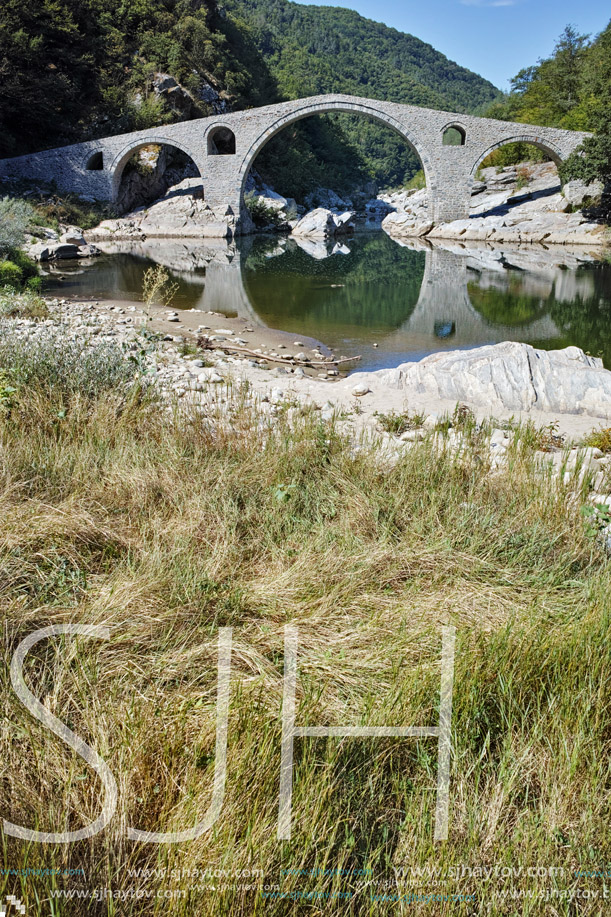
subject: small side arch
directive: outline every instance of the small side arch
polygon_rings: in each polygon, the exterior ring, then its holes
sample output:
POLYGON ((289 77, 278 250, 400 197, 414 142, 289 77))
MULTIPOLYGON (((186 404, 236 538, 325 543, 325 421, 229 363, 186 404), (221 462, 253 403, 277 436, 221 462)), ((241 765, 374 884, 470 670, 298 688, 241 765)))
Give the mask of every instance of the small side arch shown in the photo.
POLYGON ((175 139, 171 139, 154 134, 150 136, 139 139, 132 142, 125 147, 115 157, 109 169, 112 176, 112 197, 113 201, 117 200, 123 170, 134 153, 141 149, 150 145, 156 145, 169 147, 173 147, 180 150, 193 161, 198 168, 201 175, 201 168, 196 158, 188 148, 175 139))
POLYGON ((458 122, 451 122, 443 127, 441 133, 442 145, 447 146, 463 146, 466 144, 467 134, 466 128, 458 122))
POLYGON ((102 171, 104 168, 104 155, 102 151, 98 150, 89 154, 85 166, 85 171, 102 171))
POLYGON ((560 150, 550 141, 537 136, 529 135, 518 135, 510 136, 499 141, 488 148, 480 155, 476 159, 469 176, 473 179, 480 165, 491 153, 500 148, 509 144, 516 143, 525 143, 537 147, 547 154, 554 162, 558 167, 563 160, 563 156, 560 150))

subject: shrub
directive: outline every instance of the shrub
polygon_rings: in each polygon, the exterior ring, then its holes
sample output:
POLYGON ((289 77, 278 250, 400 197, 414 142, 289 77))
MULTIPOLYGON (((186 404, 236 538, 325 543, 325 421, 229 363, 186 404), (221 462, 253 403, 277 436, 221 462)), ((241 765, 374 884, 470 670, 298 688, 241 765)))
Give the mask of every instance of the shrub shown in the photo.
POLYGON ((24 281, 25 281, 31 278, 38 278, 39 274, 39 270, 37 265, 24 251, 17 249, 12 249, 8 254, 9 259, 20 268, 24 281))
POLYGON ((421 428, 424 422, 425 415, 420 413, 409 414, 408 412, 398 413, 393 411, 386 414, 382 413, 376 413, 376 417, 382 429, 386 432, 400 435, 409 430, 421 428))
POLYGON ((585 444, 588 446, 598 448, 604 453, 611 453, 611 428, 607 427, 592 431, 585 440, 585 444))
POLYGON ((9 414, 13 406, 13 401, 16 391, 15 387, 11 385, 7 373, 3 371, 0 371, 0 416, 9 414))
POLYGON ((40 290, 41 282, 36 263, 23 252, 18 249, 11 249, 4 261, 0 261, 0 288, 7 287, 18 290, 25 285, 32 290, 40 290))
MULTIPOLYGON (((36 294, 32 289, 21 292, 17 292, 9 287, 4 287, 0 292, 0 316, 13 318, 18 317, 22 318, 37 319, 47 318, 49 313, 46 301, 36 294)), ((28 280, 28 286, 35 281, 41 282, 39 277, 28 280)))
POLYGON ((420 190, 426 187, 425 173, 421 168, 407 183, 404 187, 408 190, 414 189, 420 190))
POLYGON ((277 227, 281 224, 282 220, 281 214, 276 209, 265 204, 263 200, 255 195, 254 192, 248 192, 245 196, 246 205, 254 225, 260 228, 272 225, 277 227))
POLYGON ((92 343, 86 340, 71 341, 66 339, 65 329, 48 329, 26 336, 18 332, 6 322, 0 322, 0 372, 4 371, 13 384, 20 386, 38 386, 65 394, 78 394, 90 397, 134 380, 135 366, 128 361, 118 345, 108 342, 92 343))
POLYGON ((170 283, 170 276, 167 270, 161 264, 148 269, 144 274, 143 279, 143 301, 149 306, 156 304, 160 304, 166 307, 170 306, 178 290, 178 284, 174 283, 170 283))
POLYGON ((520 190, 524 188, 529 184, 530 180, 530 171, 525 165, 521 165, 517 170, 516 188, 520 190))
POLYGON ((0 262, 0 286, 5 287, 9 287, 17 290, 21 287, 23 279, 23 274, 21 268, 12 261, 8 260, 0 262))
POLYGON ((27 230, 33 218, 34 212, 30 204, 22 200, 3 197, 0 201, 0 254, 5 254, 17 248, 23 244, 27 230))

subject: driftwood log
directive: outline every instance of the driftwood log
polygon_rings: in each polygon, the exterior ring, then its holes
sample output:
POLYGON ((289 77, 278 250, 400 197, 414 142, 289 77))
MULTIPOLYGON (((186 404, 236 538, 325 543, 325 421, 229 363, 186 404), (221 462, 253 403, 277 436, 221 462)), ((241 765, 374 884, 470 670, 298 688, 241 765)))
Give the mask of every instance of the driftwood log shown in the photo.
POLYGON ((198 336, 197 341, 197 346, 203 350, 210 350, 215 349, 251 356, 258 359, 290 365, 311 366, 325 366, 330 367, 360 360, 360 355, 350 358, 333 359, 317 361, 315 360, 297 360, 293 357, 274 357, 248 349, 238 345, 226 344, 218 344, 202 336, 198 336))

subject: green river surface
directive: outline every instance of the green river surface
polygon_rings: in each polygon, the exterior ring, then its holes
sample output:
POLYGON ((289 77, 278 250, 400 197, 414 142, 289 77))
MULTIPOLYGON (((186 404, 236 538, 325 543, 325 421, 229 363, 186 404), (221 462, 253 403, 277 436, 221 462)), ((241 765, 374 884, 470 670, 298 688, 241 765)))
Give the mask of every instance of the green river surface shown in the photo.
POLYGON ((314 337, 332 348, 337 355, 361 356, 358 371, 394 366, 442 350, 463 348, 509 340, 523 341, 549 350, 575 344, 595 356, 601 356, 606 367, 611 369, 611 264, 591 256, 585 248, 547 250, 542 246, 495 249, 490 247, 466 248, 458 244, 432 248, 416 241, 400 245, 382 231, 358 234, 340 243, 300 242, 268 236, 247 237, 236 242, 152 239, 142 243, 104 243, 105 254, 93 260, 46 265, 45 291, 69 298, 140 300, 144 273, 152 264, 163 264, 179 287, 173 305, 178 309, 198 309, 243 317, 293 334, 314 337))

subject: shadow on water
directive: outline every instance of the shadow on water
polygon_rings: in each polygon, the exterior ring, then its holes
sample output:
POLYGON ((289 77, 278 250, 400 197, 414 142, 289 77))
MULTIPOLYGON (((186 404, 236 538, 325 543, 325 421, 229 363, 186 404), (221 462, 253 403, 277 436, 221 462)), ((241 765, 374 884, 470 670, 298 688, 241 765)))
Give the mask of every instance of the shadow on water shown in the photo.
POLYGON ((151 239, 144 242, 104 244, 105 256, 87 263, 65 263, 47 268, 46 289, 64 297, 139 300, 144 272, 153 264, 164 264, 178 286, 175 307, 232 314, 298 335, 316 337, 346 356, 363 355, 358 369, 380 368, 423 357, 432 352, 511 340, 524 341, 547 349, 574 344, 603 359, 611 368, 611 267, 584 254, 534 247, 498 250, 486 246, 433 248, 417 241, 402 246, 382 232, 360 234, 344 242, 332 244, 253 236, 238 242, 151 239))

